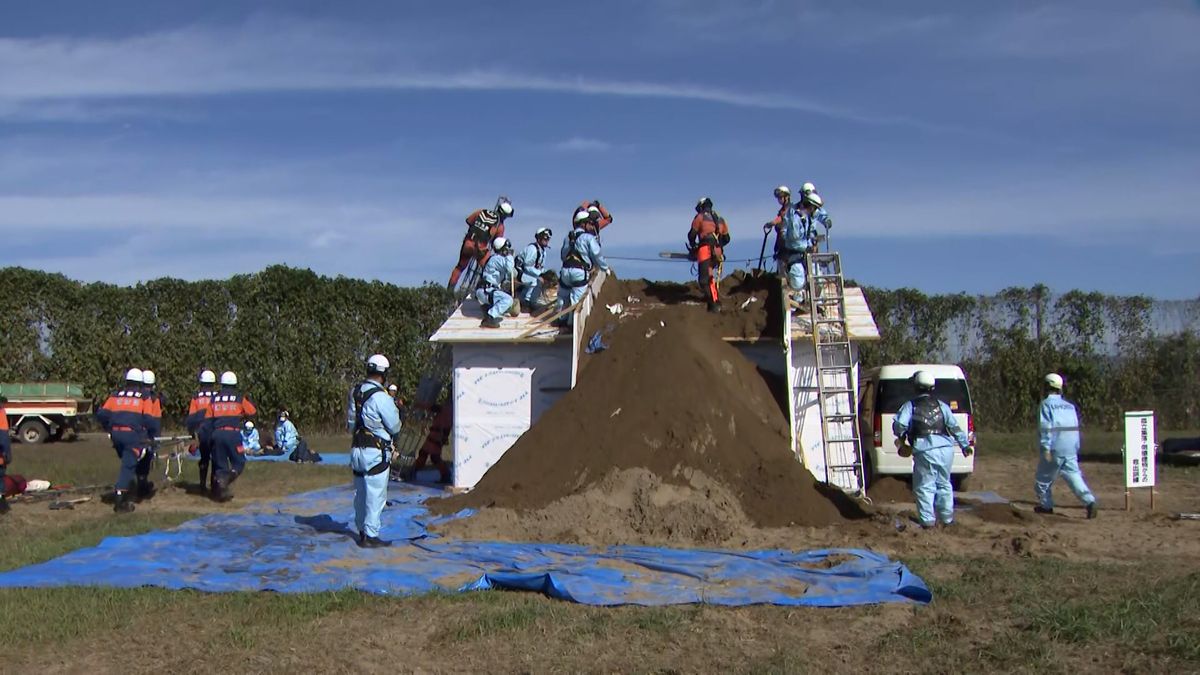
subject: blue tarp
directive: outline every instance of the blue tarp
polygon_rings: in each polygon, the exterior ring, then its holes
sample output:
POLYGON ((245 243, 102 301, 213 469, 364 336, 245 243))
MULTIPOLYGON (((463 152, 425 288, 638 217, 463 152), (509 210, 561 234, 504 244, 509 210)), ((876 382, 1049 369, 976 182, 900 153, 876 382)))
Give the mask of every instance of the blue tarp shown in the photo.
MULTIPOLYGON (((393 482, 382 535, 395 543, 387 549, 358 549, 352 531, 352 488, 345 486, 292 496, 277 503, 250 506, 237 513, 208 515, 169 530, 128 537, 111 537, 94 546, 39 564, 0 574, 0 587, 36 587, 90 585, 125 587, 151 586, 219 592, 239 591, 316 592, 350 587, 377 594, 412 594, 434 590, 521 589, 589 605, 709 603, 719 605, 757 604, 839 606, 888 602, 929 602, 932 596, 923 581, 900 563, 866 550, 836 549, 803 552, 698 550, 625 546, 600 548, 569 545, 466 541, 439 538, 425 530, 433 521, 421 502, 441 492, 393 482)), ((471 517, 468 511, 453 517, 471 517)))

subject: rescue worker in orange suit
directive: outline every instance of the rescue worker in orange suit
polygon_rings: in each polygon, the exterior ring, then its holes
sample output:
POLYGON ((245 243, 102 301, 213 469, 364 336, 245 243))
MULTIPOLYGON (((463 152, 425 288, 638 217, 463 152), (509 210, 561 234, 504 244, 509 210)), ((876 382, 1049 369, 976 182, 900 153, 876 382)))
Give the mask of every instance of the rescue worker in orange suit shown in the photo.
POLYGON ((463 240, 458 261, 449 278, 448 289, 454 291, 462 274, 468 267, 472 260, 476 260, 477 267, 481 270, 490 252, 490 244, 495 238, 504 236, 506 219, 514 215, 514 209, 507 197, 501 196, 492 210, 482 209, 474 211, 466 218, 467 232, 463 240))
POLYGON ((148 500, 155 495, 155 486, 149 479, 149 474, 156 456, 158 445, 157 438, 161 432, 162 394, 156 388, 157 376, 152 370, 146 369, 143 372, 143 391, 151 406, 151 415, 156 424, 148 428, 147 439, 149 451, 144 453, 139 460, 135 470, 136 480, 136 501, 148 500))
POLYGON ((208 405, 204 422, 211 436, 214 470, 211 489, 212 498, 219 501, 227 501, 232 498, 229 488, 243 471, 246 461, 241 441, 241 432, 246 419, 256 414, 256 408, 253 403, 237 390, 238 379, 235 373, 229 371, 222 373, 220 379, 221 387, 208 405))
POLYGON ((696 213, 687 236, 690 259, 698 264, 698 281, 707 303, 708 311, 715 313, 720 312, 719 296, 717 272, 724 261, 723 247, 731 241, 727 223, 713 208, 713 201, 705 196, 698 201, 695 208, 696 213))
POLYGON ((449 467, 442 457, 443 450, 449 439, 453 424, 453 412, 451 402, 442 405, 435 404, 430 409, 434 416, 429 429, 427 437, 419 451, 411 470, 412 477, 426 465, 427 461, 432 461, 433 466, 438 469, 441 483, 451 483, 451 472, 449 467))
POLYGON ((583 201, 575 210, 572 217, 572 224, 574 228, 579 221, 577 217, 580 212, 587 213, 587 219, 582 226, 588 232, 598 237, 600 232, 614 221, 611 214, 599 200, 583 201))
MULTIPOLYGON (((0 395, 0 483, 3 483, 8 467, 12 462, 10 430, 5 407, 7 399, 0 395)), ((11 509, 4 494, 0 493, 0 515, 7 514, 11 509)))
POLYGON ((124 386, 112 393, 95 414, 96 419, 105 431, 109 433, 114 448, 121 462, 119 474, 114 487, 114 511, 118 513, 132 512, 135 508, 133 500, 138 463, 146 455, 152 452, 150 439, 158 434, 161 420, 155 416, 156 406, 143 389, 143 370, 132 368, 126 372, 124 386))
POLYGON ((197 439, 196 445, 199 455, 199 485, 202 492, 207 492, 209 484, 209 472, 212 460, 212 446, 211 435, 204 423, 207 413, 207 409, 212 399, 217 393, 217 381, 216 374, 211 370, 206 369, 199 374, 199 388, 192 398, 185 423, 188 432, 197 439))

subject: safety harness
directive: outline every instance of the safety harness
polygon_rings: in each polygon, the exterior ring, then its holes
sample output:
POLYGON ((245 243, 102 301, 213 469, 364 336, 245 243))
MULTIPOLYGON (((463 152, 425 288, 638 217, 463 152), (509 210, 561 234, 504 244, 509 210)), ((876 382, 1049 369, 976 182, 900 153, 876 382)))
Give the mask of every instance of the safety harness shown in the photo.
POLYGON ((574 230, 568 236, 569 243, 568 252, 563 261, 563 268, 583 269, 585 271, 590 271, 591 267, 590 261, 578 247, 578 238, 586 232, 580 230, 574 230))
POLYGON ((491 240, 491 230, 498 222, 498 216, 487 210, 482 210, 477 217, 468 223, 469 227, 467 237, 478 243, 485 244, 489 244, 491 240))
POLYGON ((356 388, 353 398, 356 409, 356 417, 355 426, 352 437, 352 447, 361 448, 373 447, 381 451, 381 461, 365 472, 353 471, 355 477, 373 476, 388 470, 390 463, 391 442, 381 438, 366 428, 363 415, 365 403, 376 393, 385 392, 382 386, 368 380, 362 383, 356 388), (364 388, 365 383, 372 386, 364 388))
POLYGON ((948 435, 948 431, 945 418, 939 400, 931 394, 926 394, 913 401, 913 411, 907 435, 910 446, 914 439, 938 435, 948 435))

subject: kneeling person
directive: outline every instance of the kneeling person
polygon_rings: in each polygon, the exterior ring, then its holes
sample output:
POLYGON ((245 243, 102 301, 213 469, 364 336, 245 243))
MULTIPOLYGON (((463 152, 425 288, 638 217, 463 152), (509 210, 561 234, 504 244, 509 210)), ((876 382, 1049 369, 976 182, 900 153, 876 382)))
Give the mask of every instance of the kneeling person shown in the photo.
POLYGON ((369 548, 386 546, 390 544, 380 538, 381 514, 386 501, 390 461, 394 438, 401 430, 399 411, 383 386, 390 364, 385 356, 377 354, 367 359, 367 378, 350 391, 347 419, 348 427, 352 433, 351 464, 355 488, 355 523, 358 533, 358 546, 369 548))
POLYGON ((501 317, 507 314, 515 301, 512 293, 515 281, 515 268, 512 255, 513 249, 511 242, 503 237, 498 237, 491 243, 494 253, 487 261, 482 271, 480 287, 476 290, 476 298, 487 314, 481 323, 481 327, 490 328, 498 328, 501 324, 501 317))

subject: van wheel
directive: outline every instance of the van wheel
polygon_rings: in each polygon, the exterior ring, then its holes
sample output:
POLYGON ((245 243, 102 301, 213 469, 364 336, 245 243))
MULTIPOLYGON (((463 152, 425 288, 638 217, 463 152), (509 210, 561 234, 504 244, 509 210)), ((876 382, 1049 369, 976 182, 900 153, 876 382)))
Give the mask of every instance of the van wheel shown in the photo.
POLYGON ((49 435, 49 431, 45 424, 38 420, 27 420, 18 427, 17 434, 18 440, 23 443, 28 444, 39 444, 45 442, 49 435))
POLYGON ((951 478, 952 488, 956 491, 969 491, 972 481, 972 474, 967 474, 952 474, 951 478))

